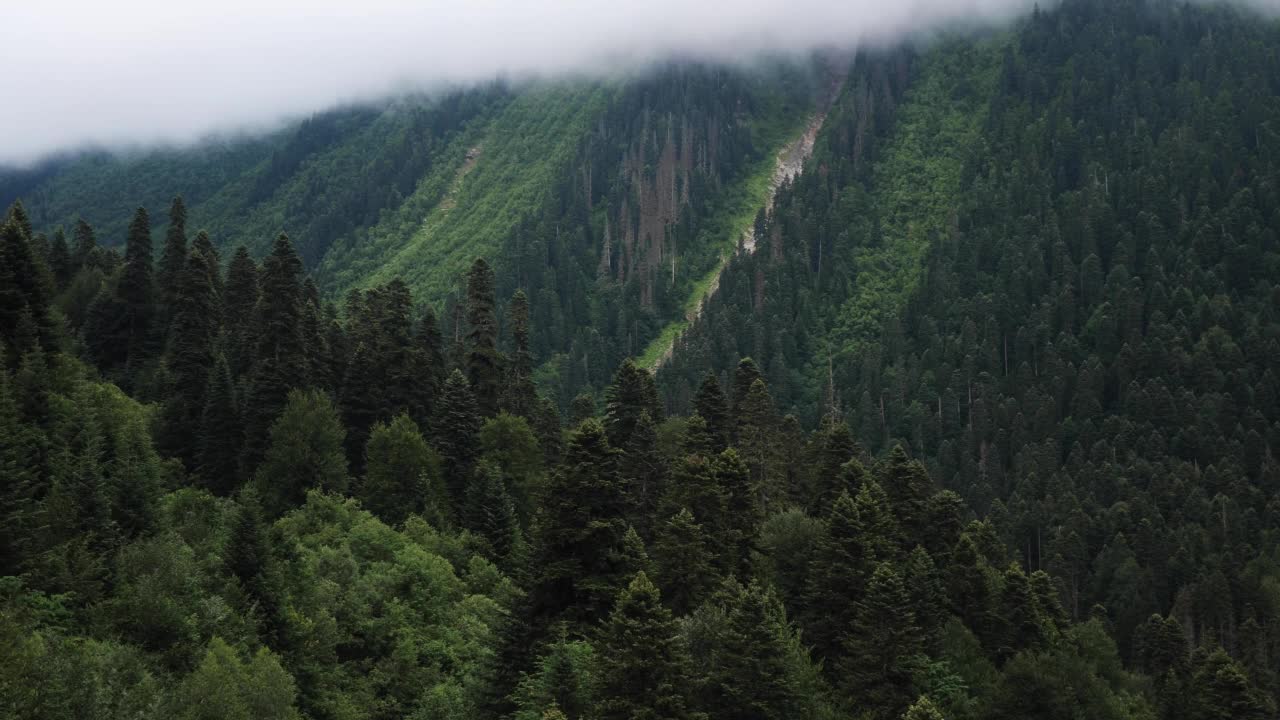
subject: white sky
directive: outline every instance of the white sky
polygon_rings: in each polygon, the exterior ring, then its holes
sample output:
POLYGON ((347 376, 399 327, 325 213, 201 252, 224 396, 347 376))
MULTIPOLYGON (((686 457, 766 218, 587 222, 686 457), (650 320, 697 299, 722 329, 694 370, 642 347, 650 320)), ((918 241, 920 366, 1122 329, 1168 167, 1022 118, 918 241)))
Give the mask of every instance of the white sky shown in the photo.
MULTIPOLYGON (((88 144, 119 145, 190 141, 213 132, 263 128, 285 117, 320 110, 344 101, 374 98, 398 90, 487 79, 503 71, 514 75, 600 69, 677 54, 741 59, 762 51, 794 50, 893 39, 911 31, 994 22, 1031 9, 1035 0, 402 0, 35 0, 9 3, 0 19, 0 163, 26 162, 53 151, 88 144)), ((1280 0, 1257 0, 1275 8, 1280 0)))

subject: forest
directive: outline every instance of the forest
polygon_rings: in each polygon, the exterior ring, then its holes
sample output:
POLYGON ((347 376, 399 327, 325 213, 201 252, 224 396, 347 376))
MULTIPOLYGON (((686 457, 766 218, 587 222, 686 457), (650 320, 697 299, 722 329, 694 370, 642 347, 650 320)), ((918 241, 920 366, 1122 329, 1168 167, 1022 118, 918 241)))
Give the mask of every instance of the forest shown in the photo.
POLYGON ((650 720, 1015 720, 1264 720, 1280 717, 1280 109, 1280 25, 1235 6, 1150 0, 1067 0, 1002 30, 853 54, 830 81, 832 59, 746 68, 674 63, 623 81, 484 86, 385 106, 338 108, 261 139, 125 158, 94 154, 0 177, 0 716, 19 718, 650 720), (743 209, 766 202, 761 179, 831 86, 839 89, 805 168, 754 215, 754 250, 734 245, 743 209), (676 322, 671 358, 655 365, 637 356, 676 322), (723 261, 716 290, 702 280, 723 261))

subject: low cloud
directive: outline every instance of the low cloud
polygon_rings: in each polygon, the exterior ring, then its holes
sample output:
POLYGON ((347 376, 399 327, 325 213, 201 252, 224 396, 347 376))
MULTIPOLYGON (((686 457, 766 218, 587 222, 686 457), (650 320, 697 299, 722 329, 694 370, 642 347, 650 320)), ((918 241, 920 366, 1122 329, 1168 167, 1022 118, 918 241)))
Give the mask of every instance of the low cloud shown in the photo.
POLYGON ((24 163, 55 151, 92 144, 112 146, 189 142, 211 133, 261 129, 287 117, 400 91, 484 80, 499 74, 516 76, 610 69, 674 55, 736 60, 762 53, 890 41, 910 33, 999 22, 1031 10, 1035 0, 653 0, 625 3, 578 0, 230 0, 196 3, 149 0, 41 0, 6 9, 0 51, 0 163, 24 163))

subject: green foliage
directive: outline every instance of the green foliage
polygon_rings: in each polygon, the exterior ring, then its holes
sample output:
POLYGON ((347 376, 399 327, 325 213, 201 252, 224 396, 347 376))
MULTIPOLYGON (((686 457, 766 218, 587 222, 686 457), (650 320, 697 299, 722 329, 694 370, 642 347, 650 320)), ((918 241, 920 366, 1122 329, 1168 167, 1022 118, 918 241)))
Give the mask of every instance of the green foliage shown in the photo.
POLYGON ((270 443, 263 461, 255 475, 255 484, 267 513, 273 518, 301 504, 310 489, 344 492, 348 485, 347 463, 343 445, 345 431, 339 420, 336 408, 328 396, 321 392, 296 390, 289 393, 287 404, 270 431, 270 443))
POLYGON ((379 424, 374 427, 365 450, 366 472, 357 494, 365 508, 389 525, 399 525, 411 514, 420 514, 437 526, 445 524, 451 516, 451 508, 444 483, 439 455, 428 445, 414 422, 406 415, 399 415, 388 424, 379 424))

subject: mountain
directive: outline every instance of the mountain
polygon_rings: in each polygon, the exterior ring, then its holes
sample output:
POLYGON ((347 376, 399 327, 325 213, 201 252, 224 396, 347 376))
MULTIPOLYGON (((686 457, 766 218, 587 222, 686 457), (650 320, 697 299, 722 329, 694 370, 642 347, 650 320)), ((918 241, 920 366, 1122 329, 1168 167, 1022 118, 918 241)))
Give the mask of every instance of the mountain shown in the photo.
POLYGON ((331 110, 270 133, 178 149, 70 155, 0 176, 0 200, 14 203, 0 228, 0 468, 0 705, 19 717, 521 718, 1074 718, 1190 720, 1275 717, 1280 690, 1280 120, 1280 23, 1237 5, 1156 0, 1065 0, 997 30, 749 66, 670 61, 627 76, 504 83, 331 110))

